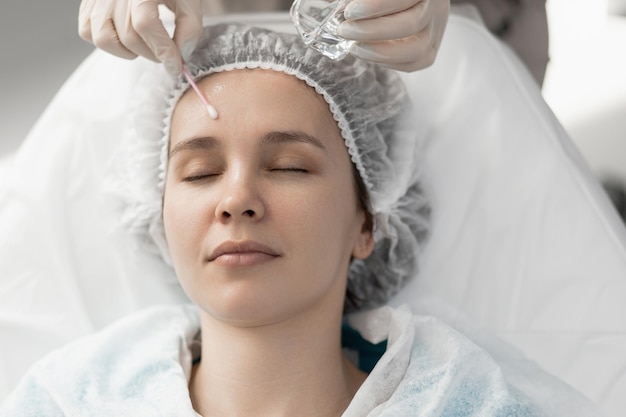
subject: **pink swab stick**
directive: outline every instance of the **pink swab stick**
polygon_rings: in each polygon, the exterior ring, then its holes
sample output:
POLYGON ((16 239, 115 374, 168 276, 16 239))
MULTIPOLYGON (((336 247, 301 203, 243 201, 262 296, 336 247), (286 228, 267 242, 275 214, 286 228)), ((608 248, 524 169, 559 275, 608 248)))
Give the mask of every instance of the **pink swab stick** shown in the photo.
POLYGON ((182 71, 185 77, 191 86, 197 94, 205 106, 210 116, 214 120, 218 118, 218 113, 216 109, 210 104, 204 95, 200 90, 188 71, 184 65, 182 71))

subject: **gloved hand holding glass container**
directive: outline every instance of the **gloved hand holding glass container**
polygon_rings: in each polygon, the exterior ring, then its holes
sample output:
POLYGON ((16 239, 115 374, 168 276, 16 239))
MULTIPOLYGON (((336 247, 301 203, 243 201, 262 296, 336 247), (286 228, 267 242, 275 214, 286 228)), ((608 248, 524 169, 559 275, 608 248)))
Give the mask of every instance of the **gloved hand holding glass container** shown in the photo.
MULTIPOLYGON (((131 59, 141 56, 164 64, 170 74, 177 76, 181 74, 183 61, 192 53, 202 32, 202 16, 231 12, 287 10, 291 3, 287 0, 265 1, 255 0, 82 0, 79 13, 79 32, 81 37, 101 49, 120 57, 131 59), (175 28, 173 38, 168 35, 159 16, 158 4, 163 4, 175 14, 175 28)), ((337 35, 348 41, 350 54, 367 61, 376 62, 384 66, 401 71, 416 71, 430 66, 434 61, 446 26, 450 0, 354 0, 350 1, 342 0, 334 3, 346 3, 343 18, 348 19, 337 27, 337 35)), ((297 9, 309 2, 296 1, 292 8, 297 9)), ((333 3, 325 0, 318 3, 333 3)))

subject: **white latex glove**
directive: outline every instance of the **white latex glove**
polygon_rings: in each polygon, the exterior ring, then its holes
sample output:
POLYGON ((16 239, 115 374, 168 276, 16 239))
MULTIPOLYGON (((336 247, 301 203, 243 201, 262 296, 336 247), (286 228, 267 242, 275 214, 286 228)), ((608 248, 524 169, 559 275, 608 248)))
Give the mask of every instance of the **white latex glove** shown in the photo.
POLYGON ((103 50, 122 58, 133 59, 140 55, 157 62, 163 62, 168 72, 174 76, 179 75, 182 69, 182 60, 191 55, 202 32, 202 0, 82 0, 79 12, 79 33, 82 38, 103 50), (159 17, 158 4, 163 4, 175 14, 175 32, 172 40, 159 17))
POLYGON ((423 69, 433 64, 447 23, 450 5, 450 0, 352 0, 345 9, 344 15, 347 20, 338 27, 338 34, 344 38, 358 41, 351 48, 350 53, 361 59, 379 63, 387 67, 408 72, 423 69))

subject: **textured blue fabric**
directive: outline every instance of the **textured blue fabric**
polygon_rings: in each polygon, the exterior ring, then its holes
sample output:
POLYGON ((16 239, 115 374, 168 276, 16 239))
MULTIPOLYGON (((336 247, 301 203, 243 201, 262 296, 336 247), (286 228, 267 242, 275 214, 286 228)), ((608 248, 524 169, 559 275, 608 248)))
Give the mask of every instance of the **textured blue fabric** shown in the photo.
MULTIPOLYGON (((347 319, 348 326, 344 328, 345 344, 362 352, 373 362, 384 351, 345 411, 343 417, 584 417, 598 416, 577 405, 583 403, 576 392, 564 390, 561 382, 529 367, 521 376, 552 398, 561 398, 558 413, 546 413, 544 404, 527 396, 521 388, 513 384, 493 357, 459 332, 434 317, 413 315, 406 306, 396 309, 386 307, 364 313, 358 320, 347 319)), ((69 416, 145 416, 198 417, 191 404, 188 386, 200 322, 197 308, 190 306, 161 306, 130 316, 98 333, 75 342, 51 354, 35 365, 0 408, 0 417, 69 416)))

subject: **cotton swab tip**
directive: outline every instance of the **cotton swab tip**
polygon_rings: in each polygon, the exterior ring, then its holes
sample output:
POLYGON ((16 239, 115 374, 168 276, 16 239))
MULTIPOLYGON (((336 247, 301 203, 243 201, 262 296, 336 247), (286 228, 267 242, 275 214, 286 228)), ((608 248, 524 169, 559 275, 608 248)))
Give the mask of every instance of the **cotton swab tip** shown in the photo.
POLYGON ((217 110, 210 104, 206 103, 207 110, 210 117, 215 120, 219 117, 217 110))
POLYGON ((210 117, 215 120, 219 116, 217 111, 215 107, 210 104, 195 82, 185 66, 182 67, 182 72, 192 88, 196 93, 205 106, 210 117))

